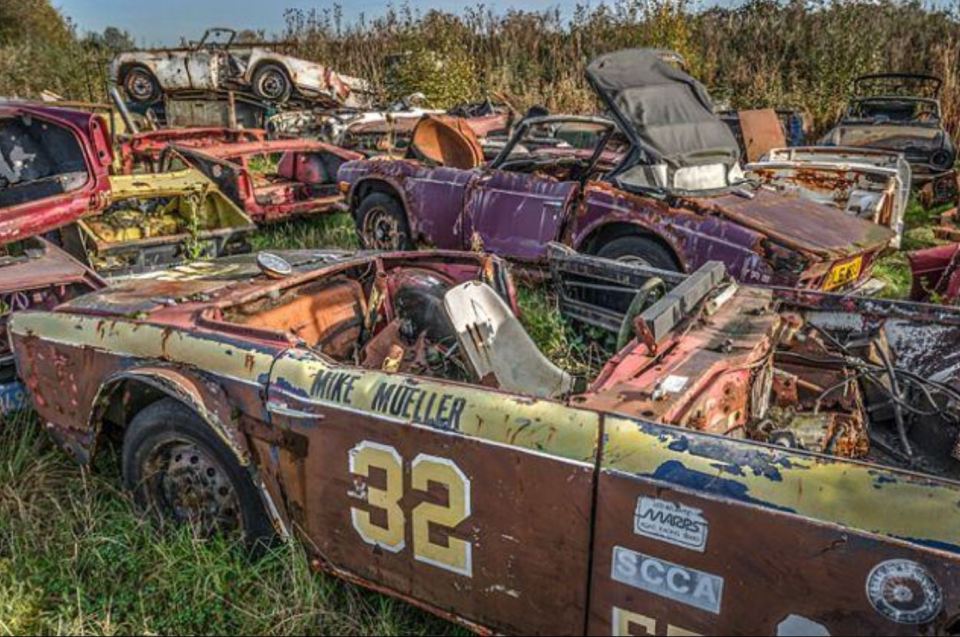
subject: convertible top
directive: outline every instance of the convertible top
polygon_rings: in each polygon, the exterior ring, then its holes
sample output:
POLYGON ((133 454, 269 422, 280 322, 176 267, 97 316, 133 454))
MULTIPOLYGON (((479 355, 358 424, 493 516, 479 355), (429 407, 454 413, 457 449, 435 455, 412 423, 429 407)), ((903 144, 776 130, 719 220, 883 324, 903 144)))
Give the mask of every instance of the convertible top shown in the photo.
POLYGON ((626 130, 634 134, 634 141, 656 161, 663 161, 675 167, 721 163, 732 164, 738 160, 740 152, 737 142, 730 130, 715 114, 710 96, 702 85, 682 70, 664 60, 664 52, 650 49, 627 49, 601 56, 592 62, 587 69, 588 79, 626 130))

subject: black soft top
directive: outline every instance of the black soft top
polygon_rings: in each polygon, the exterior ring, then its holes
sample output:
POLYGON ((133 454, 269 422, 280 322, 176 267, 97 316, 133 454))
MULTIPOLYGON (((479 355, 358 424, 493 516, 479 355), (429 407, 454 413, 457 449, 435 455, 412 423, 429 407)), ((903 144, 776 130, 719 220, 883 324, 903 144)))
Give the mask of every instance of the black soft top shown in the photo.
POLYGON ((624 128, 654 161, 663 161, 675 167, 716 163, 733 164, 739 159, 740 150, 736 140, 729 129, 714 112, 712 101, 705 88, 685 72, 665 60, 665 52, 651 49, 627 49, 601 56, 593 61, 586 70, 588 79, 624 128))

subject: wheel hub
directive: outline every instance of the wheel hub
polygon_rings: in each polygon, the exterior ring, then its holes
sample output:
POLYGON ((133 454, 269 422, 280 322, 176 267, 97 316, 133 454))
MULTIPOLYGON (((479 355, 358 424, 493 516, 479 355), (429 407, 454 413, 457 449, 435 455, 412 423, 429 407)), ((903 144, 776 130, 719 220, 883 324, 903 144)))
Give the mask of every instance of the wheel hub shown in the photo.
POLYGON ((285 83, 284 79, 274 72, 264 75, 260 83, 261 92, 265 95, 271 98, 278 98, 283 95, 285 88, 285 83))
POLYGON ((151 502, 166 517, 178 523, 189 524, 205 534, 216 532, 232 532, 242 528, 238 497, 230 481, 219 463, 196 445, 185 441, 177 441, 158 449, 148 461, 146 474, 151 502))
POLYGON ((397 220, 380 210, 371 212, 371 220, 367 234, 370 239, 371 247, 383 250, 396 249, 400 243, 399 239, 402 233, 397 220))

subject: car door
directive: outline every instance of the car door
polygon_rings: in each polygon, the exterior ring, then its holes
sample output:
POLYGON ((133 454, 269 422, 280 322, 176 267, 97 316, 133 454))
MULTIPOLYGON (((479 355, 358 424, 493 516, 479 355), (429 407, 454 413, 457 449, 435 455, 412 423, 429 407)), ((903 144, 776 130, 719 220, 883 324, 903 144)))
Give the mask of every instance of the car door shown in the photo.
POLYGON ((108 171, 112 158, 106 125, 100 117, 83 112, 37 106, 22 106, 0 103, 0 243, 45 233, 75 221, 82 215, 94 212, 106 204, 109 192, 108 171))
POLYGON ((407 202, 409 202, 408 214, 411 227, 416 236, 423 236, 431 246, 442 249, 463 249, 469 245, 468 241, 469 235, 464 236, 463 213, 466 193, 470 187, 470 183, 478 178, 480 173, 474 170, 440 167, 424 168, 403 182, 407 202))
POLYGON ((327 570, 469 624, 511 634, 569 634, 582 632, 585 613, 598 415, 553 402, 518 398, 488 389, 410 376, 336 366, 309 352, 292 350, 280 358, 271 372, 268 403, 274 428, 301 440, 269 461, 282 474, 286 501, 297 525, 327 570))
POLYGON ((627 418, 605 418, 603 458, 598 484, 589 634, 625 635, 767 634, 772 635, 952 634, 960 619, 960 485, 925 476, 641 422, 627 418))
POLYGON ((472 185, 467 194, 464 209, 464 235, 467 245, 472 249, 481 249, 508 258, 531 262, 541 261, 545 258, 548 243, 558 239, 568 212, 573 206, 579 190, 579 183, 558 181, 529 174, 494 170, 486 173, 472 185))
POLYGON ((221 51, 209 48, 199 48, 186 54, 183 60, 189 82, 189 88, 196 90, 215 90, 219 88, 219 78, 222 55, 221 51))

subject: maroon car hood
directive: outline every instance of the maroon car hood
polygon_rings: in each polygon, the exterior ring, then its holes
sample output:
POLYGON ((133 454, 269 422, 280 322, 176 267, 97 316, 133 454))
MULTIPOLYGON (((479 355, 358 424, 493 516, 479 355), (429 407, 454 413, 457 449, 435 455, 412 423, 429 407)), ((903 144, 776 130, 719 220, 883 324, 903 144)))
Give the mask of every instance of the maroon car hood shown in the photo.
POLYGON ((958 256, 960 256, 960 244, 951 244, 912 252, 907 255, 911 267, 912 281, 911 300, 918 301, 928 301, 935 296, 942 297, 943 302, 954 303, 960 296, 960 269, 958 269, 958 256))
POLYGON ((54 246, 45 240, 35 237, 27 239, 27 254, 18 258, 4 257, 0 258, 0 293, 7 294, 33 289, 43 288, 53 285, 67 285, 85 280, 97 283, 100 287, 105 285, 98 276, 64 251, 54 246))
POLYGON ((683 205, 710 214, 717 214, 762 233, 783 246, 832 260, 881 249, 890 243, 894 236, 894 231, 877 224, 848 215, 832 207, 815 203, 795 195, 776 193, 762 188, 755 191, 752 199, 735 194, 704 198, 681 198, 683 205))

